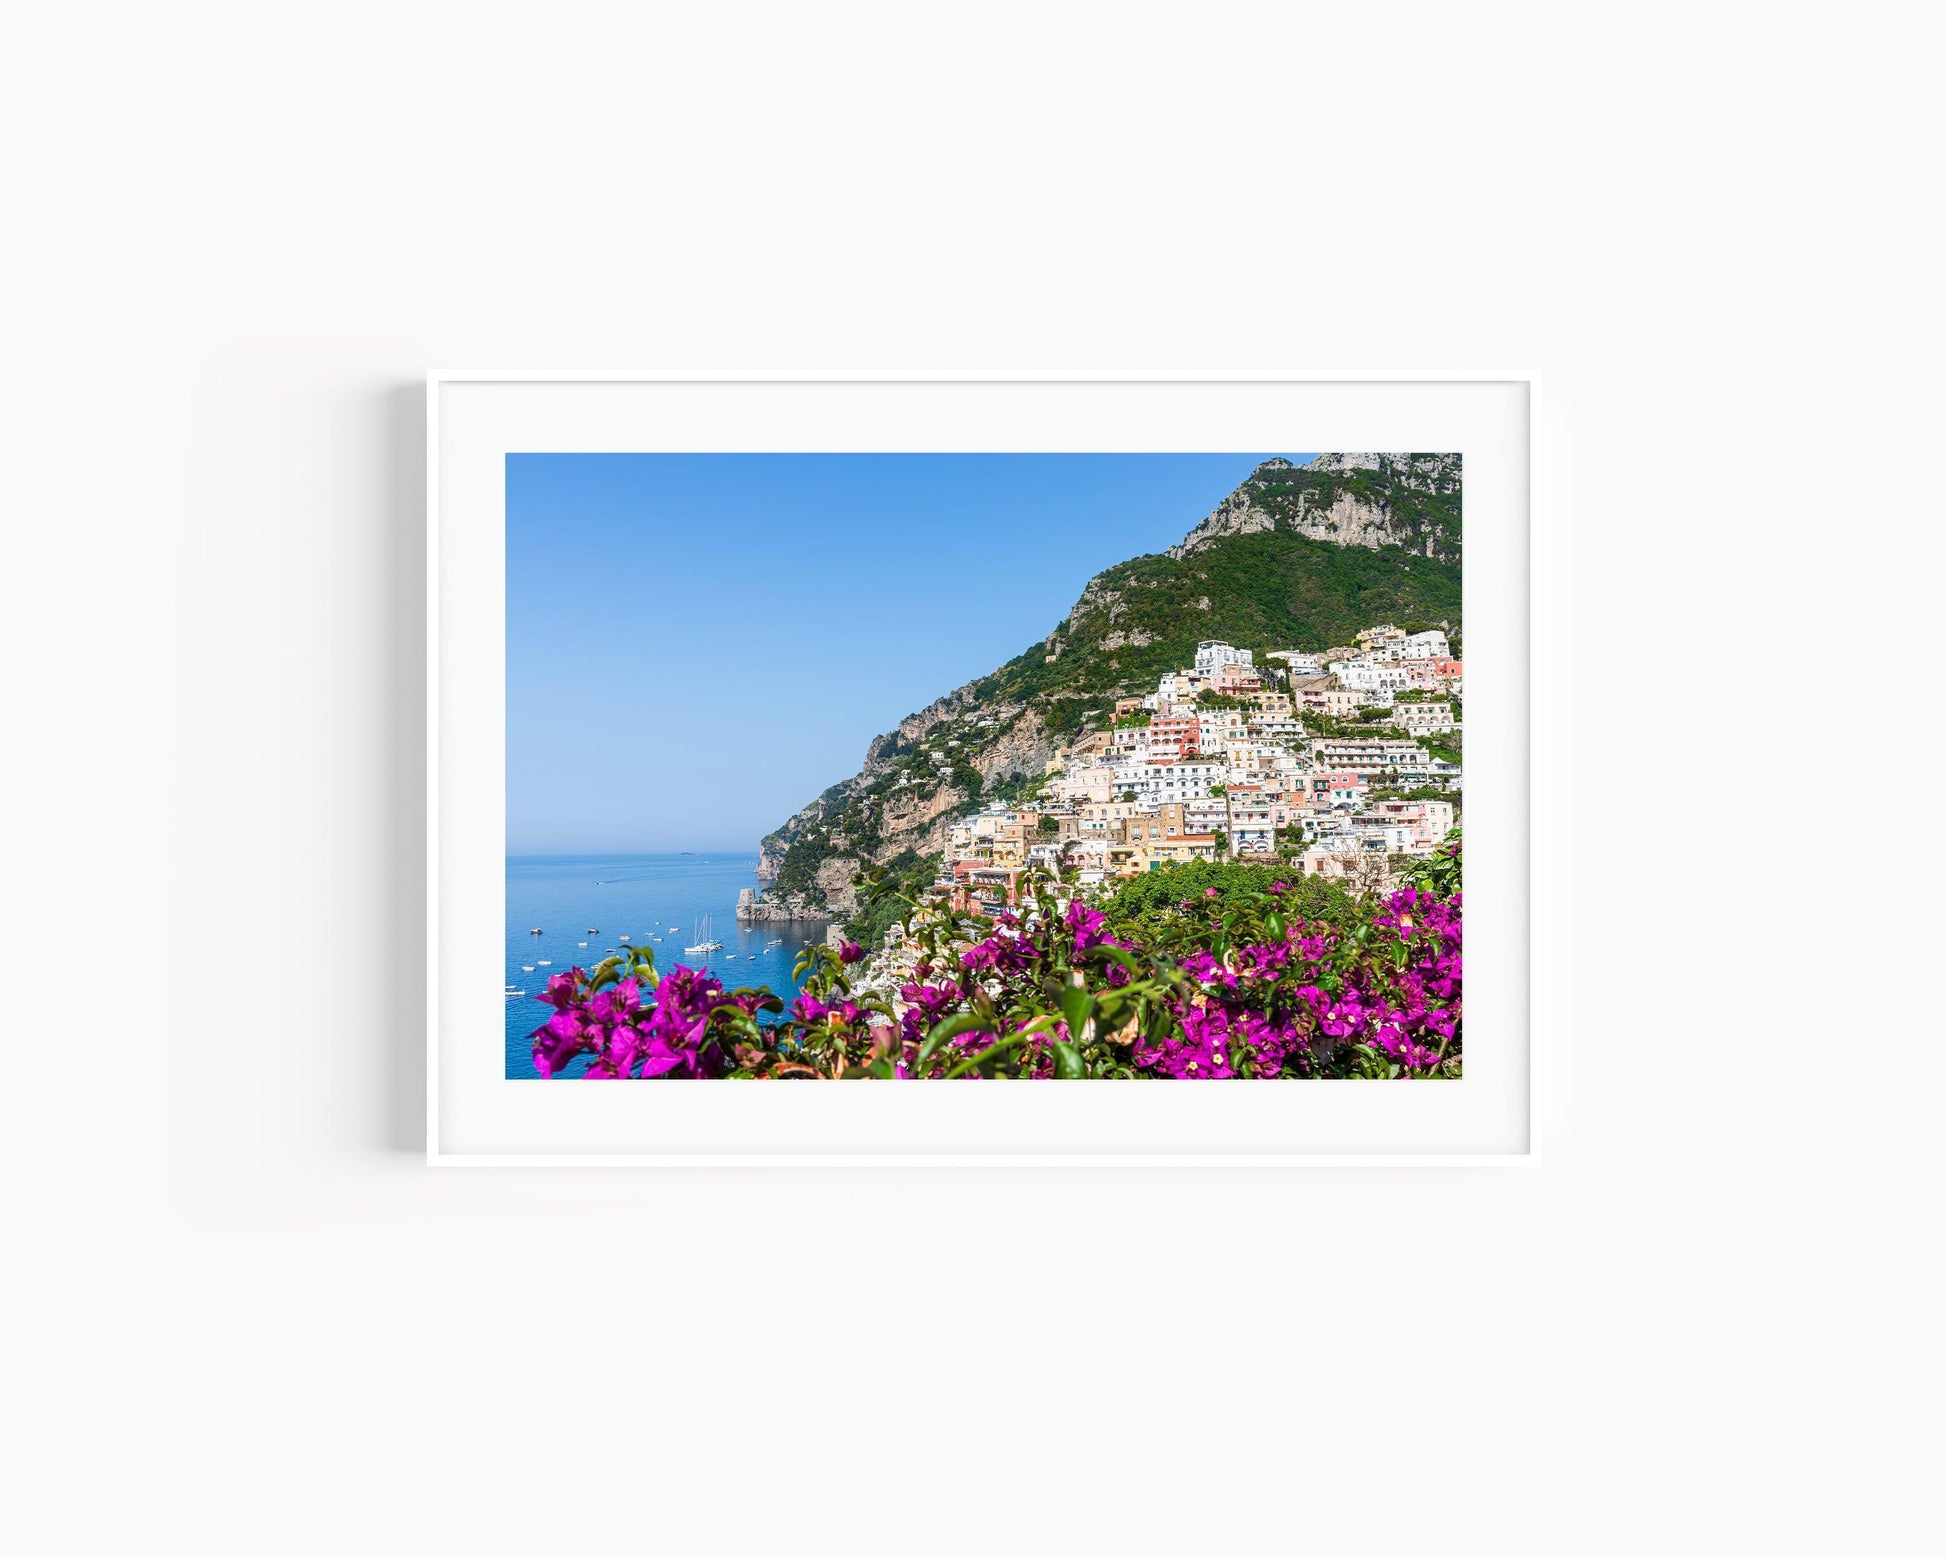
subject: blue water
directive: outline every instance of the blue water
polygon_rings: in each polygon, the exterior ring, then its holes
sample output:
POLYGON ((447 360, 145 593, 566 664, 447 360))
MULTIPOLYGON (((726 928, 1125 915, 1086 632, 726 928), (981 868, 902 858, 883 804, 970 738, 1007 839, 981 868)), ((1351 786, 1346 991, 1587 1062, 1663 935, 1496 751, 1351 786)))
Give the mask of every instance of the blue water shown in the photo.
POLYGON ((823 940, 827 927, 821 920, 739 926, 734 911, 741 888, 756 885, 756 854, 510 857, 507 862, 506 983, 526 994, 506 999, 505 1074, 510 1078, 534 1078, 528 1034, 550 1015, 550 1008, 535 999, 549 975, 576 966, 589 967, 622 946, 622 933, 654 952, 657 969, 705 966, 729 988, 766 985, 788 998, 795 988, 791 967, 802 946, 823 940), (708 956, 686 954, 681 948, 697 941, 696 923, 705 914, 714 915, 713 936, 724 949, 708 956), (764 943, 775 938, 784 944, 767 950, 764 943))

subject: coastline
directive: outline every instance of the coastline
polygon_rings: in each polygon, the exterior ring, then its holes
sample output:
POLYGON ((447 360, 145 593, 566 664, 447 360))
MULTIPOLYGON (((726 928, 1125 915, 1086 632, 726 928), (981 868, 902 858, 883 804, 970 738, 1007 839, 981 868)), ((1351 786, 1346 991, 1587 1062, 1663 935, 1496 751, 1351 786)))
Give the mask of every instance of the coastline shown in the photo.
POLYGON ((839 917, 830 908, 806 904, 794 895, 783 899, 768 899, 759 895, 758 889, 745 887, 740 890, 735 912, 738 923, 783 922, 827 922, 839 917))

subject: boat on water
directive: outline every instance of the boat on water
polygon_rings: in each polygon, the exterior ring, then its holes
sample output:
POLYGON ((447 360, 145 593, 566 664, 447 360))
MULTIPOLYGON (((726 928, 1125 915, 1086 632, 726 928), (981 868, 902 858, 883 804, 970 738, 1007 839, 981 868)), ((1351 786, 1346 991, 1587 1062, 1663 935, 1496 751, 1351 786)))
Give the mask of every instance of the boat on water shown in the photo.
POLYGON ((522 965, 522 972, 528 972, 535 971, 535 965, 522 965))
POLYGON ((537 966, 551 966, 551 959, 537 959, 537 966))
POLYGON ((524 994, 525 991, 511 985, 506 985, 504 992, 506 998, 513 998, 524 994))
POLYGON ((711 953, 721 950, 723 944, 713 937, 713 916, 705 914, 699 922, 696 932, 697 943, 683 947, 686 953, 711 953))
POLYGON ((540 935, 544 932, 539 928, 534 928, 527 932, 531 935, 540 935))

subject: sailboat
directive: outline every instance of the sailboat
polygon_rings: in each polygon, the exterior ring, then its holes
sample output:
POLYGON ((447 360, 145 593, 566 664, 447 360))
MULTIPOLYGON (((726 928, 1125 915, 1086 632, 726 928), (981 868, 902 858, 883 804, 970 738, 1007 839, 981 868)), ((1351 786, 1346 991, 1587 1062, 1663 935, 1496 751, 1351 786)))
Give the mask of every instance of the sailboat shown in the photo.
POLYGON ((697 944, 687 946, 683 949, 687 953, 709 953, 721 950, 723 943, 713 938, 712 925, 713 915, 704 915, 700 921, 697 930, 697 944))

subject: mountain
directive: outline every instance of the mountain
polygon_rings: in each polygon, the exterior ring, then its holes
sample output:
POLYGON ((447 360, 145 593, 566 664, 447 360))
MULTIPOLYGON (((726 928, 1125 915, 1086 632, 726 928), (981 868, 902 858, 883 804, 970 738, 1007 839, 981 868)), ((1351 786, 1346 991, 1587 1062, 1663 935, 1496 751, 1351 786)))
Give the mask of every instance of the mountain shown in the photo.
POLYGON ((1267 460, 1169 555, 1191 555, 1226 536, 1267 531, 1289 531, 1338 544, 1376 548, 1398 546, 1437 560, 1458 563, 1460 552, 1460 456, 1456 454, 1321 454, 1303 468, 1283 459, 1267 460))
POLYGON ((1175 548, 1117 564, 1091 579, 1064 621, 1014 659, 937 700, 871 741, 859 774, 828 789, 761 841, 759 874, 773 898, 850 908, 849 880, 861 862, 882 863, 939 851, 952 820, 992 799, 1019 799, 1036 787, 1050 758, 1068 741, 1107 724, 1115 697, 1150 693, 1162 672, 1192 664, 1197 643, 1214 638, 1257 650, 1318 650, 1349 643, 1358 629, 1384 622, 1461 622, 1459 454, 1323 454, 1301 468, 1282 458, 1264 462, 1175 548))

